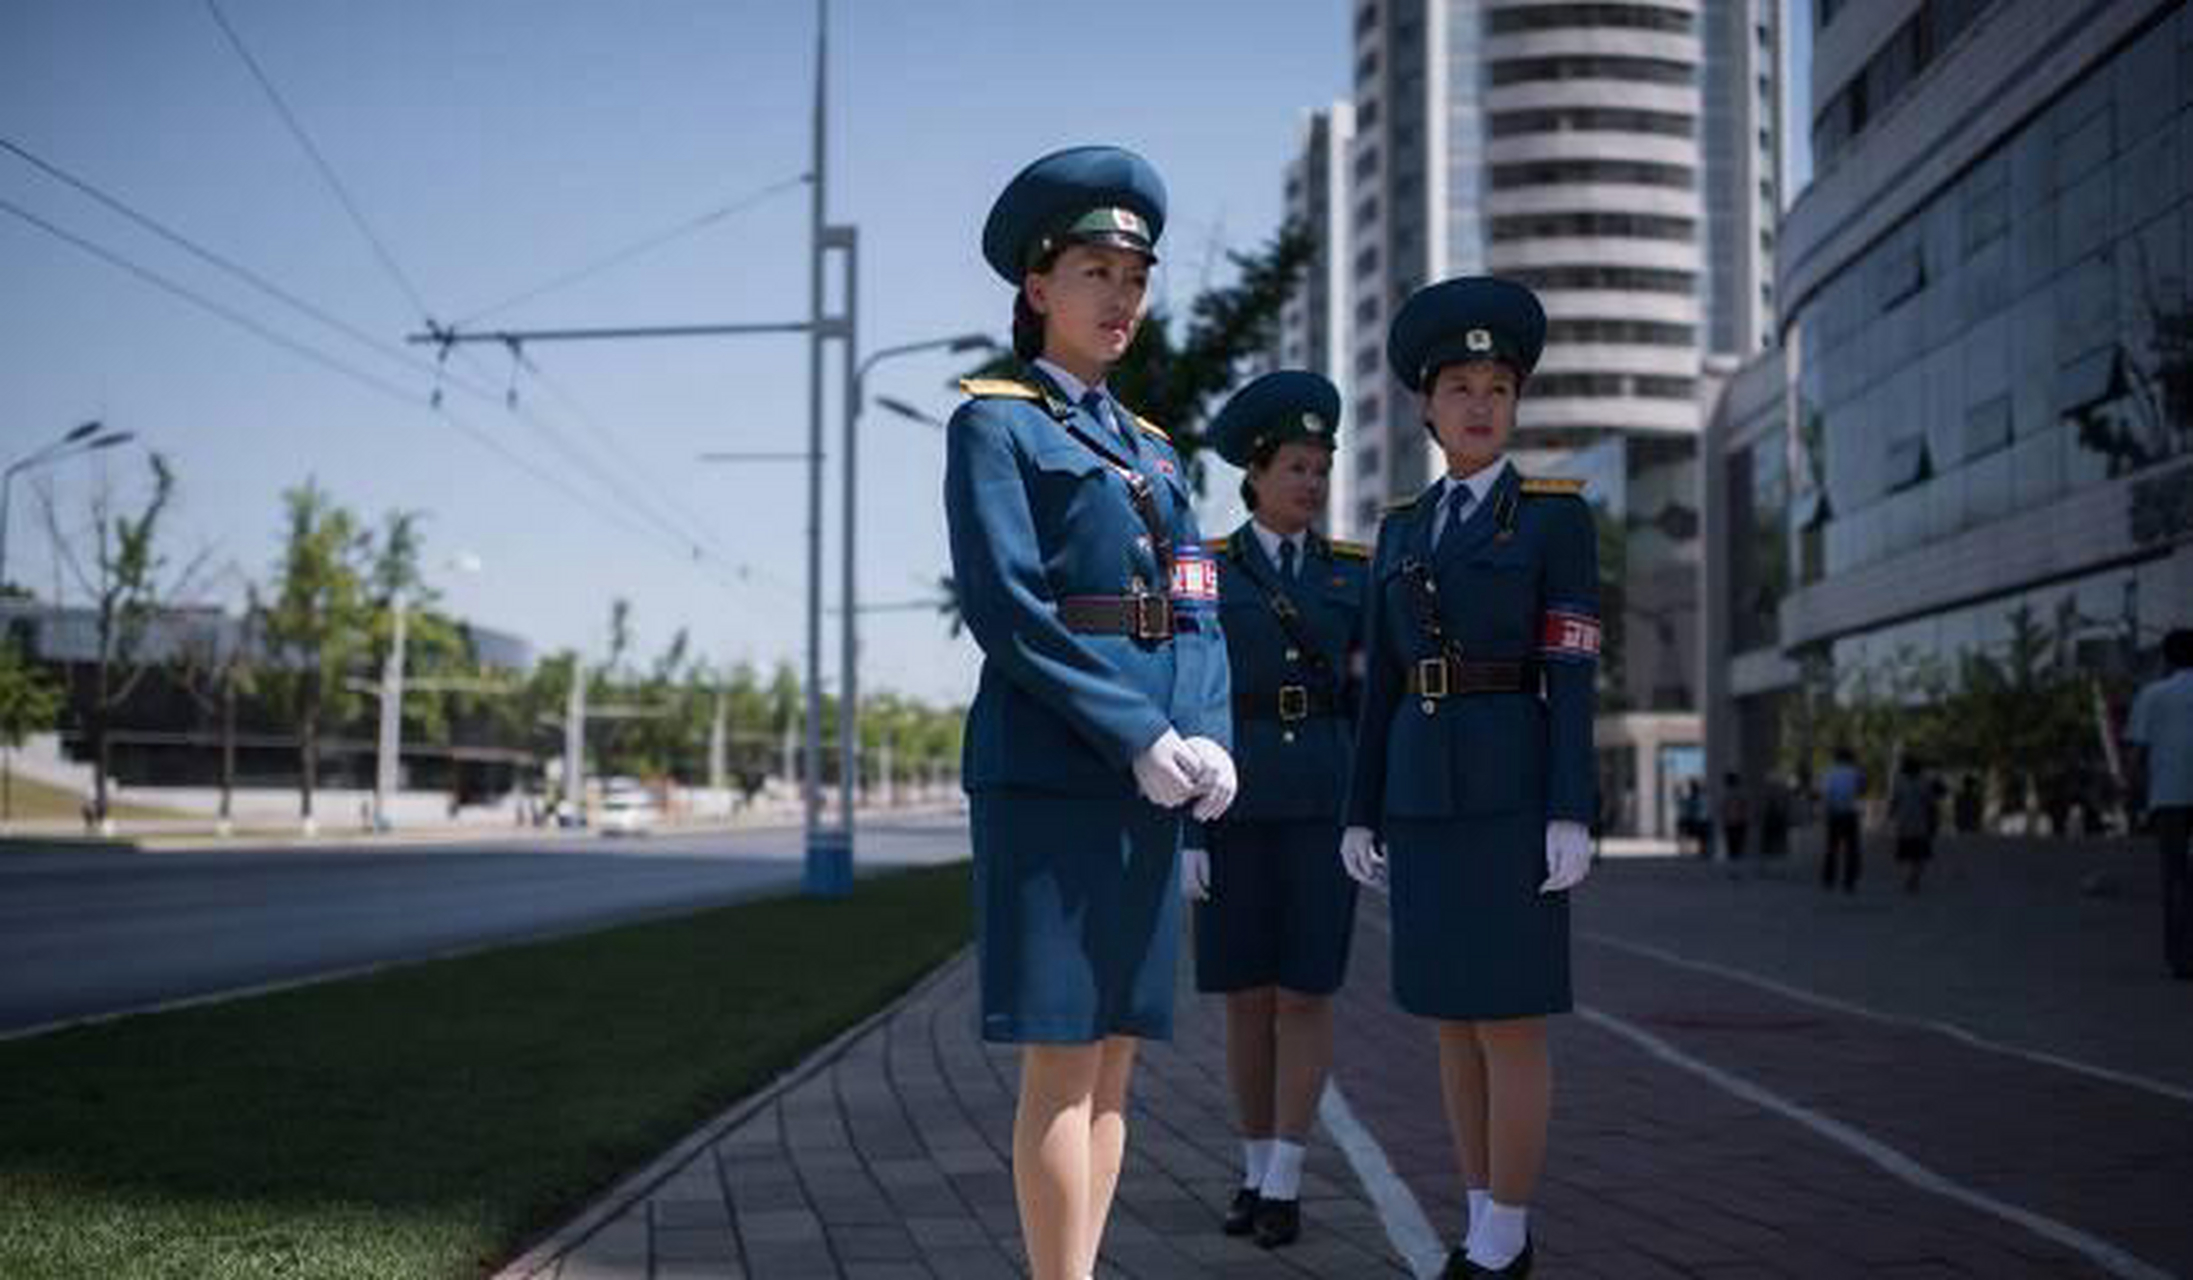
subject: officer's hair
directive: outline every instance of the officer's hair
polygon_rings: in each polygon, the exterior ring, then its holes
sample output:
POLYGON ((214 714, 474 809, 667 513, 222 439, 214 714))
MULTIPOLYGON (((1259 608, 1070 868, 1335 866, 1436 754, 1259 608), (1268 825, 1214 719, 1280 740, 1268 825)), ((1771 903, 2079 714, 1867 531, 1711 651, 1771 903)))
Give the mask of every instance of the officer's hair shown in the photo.
POLYGON ((2193 631, 2185 628, 2176 628, 2166 633, 2163 642, 2163 652, 2167 666, 2174 670, 2193 667, 2193 631))
MULTIPOLYGON (((1042 355, 1045 347, 1044 317, 1029 303, 1025 283, 1015 294, 1013 314, 1012 339, 1014 354, 1024 362, 1031 362, 1042 355)), ((1058 246, 1038 257, 1027 269, 1027 273, 1047 273, 1055 264, 1064 246, 1058 246)))

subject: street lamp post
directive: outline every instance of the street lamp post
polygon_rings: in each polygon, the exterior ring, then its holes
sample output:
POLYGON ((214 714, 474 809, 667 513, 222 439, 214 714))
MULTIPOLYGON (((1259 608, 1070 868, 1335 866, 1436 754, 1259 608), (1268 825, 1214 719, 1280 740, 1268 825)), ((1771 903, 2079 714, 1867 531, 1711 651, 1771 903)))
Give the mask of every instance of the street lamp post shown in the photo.
POLYGON ((845 403, 843 481, 843 547, 841 621, 841 697, 839 717, 841 827, 848 873, 853 849, 858 775, 858 605, 856 568, 857 458, 857 423, 863 407, 865 380, 870 369, 885 359, 938 350, 962 353, 996 350, 996 342, 985 333, 972 332, 941 338, 901 344, 877 350, 852 366, 845 403))
POLYGON ((18 472, 52 464, 80 454, 109 448, 125 443, 134 438, 133 432, 125 430, 107 430, 101 421, 95 419, 81 423, 56 440, 10 463, 0 475, 0 587, 6 583, 6 556, 12 481, 18 472))

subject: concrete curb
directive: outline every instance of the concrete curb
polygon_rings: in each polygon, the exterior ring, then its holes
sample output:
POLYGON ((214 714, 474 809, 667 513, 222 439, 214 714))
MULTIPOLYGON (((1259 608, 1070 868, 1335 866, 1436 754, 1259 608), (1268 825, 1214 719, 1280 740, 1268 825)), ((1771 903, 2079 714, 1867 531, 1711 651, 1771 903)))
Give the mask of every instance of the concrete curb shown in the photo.
POLYGON ((782 1074, 705 1123, 674 1146, 597 1197, 585 1210, 530 1246, 491 1276, 491 1280, 530 1280, 585 1244, 594 1234, 679 1171, 709 1147, 745 1121, 841 1058, 852 1045, 888 1020, 903 1005, 922 996, 974 952, 972 942, 938 964, 899 995, 852 1026, 782 1074))

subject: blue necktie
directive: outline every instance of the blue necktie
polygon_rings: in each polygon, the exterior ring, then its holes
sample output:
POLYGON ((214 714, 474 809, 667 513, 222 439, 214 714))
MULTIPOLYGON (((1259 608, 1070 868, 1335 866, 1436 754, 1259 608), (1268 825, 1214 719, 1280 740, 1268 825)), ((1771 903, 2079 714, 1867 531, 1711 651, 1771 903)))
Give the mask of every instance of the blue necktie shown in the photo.
POLYGON ((1442 539, 1467 518, 1467 513, 1474 497, 1468 485, 1458 482, 1451 482, 1443 499, 1434 534, 1432 547, 1436 550, 1442 539))
POLYGON ((1107 398, 1101 390, 1092 388, 1081 398, 1080 406, 1110 431, 1113 438, 1131 457, 1135 451, 1135 442, 1110 411, 1107 402, 1107 398))
POLYGON ((1279 549, 1279 567, 1282 580, 1291 583, 1295 581, 1297 576, 1297 562, 1295 545, 1291 539, 1283 539, 1279 549))

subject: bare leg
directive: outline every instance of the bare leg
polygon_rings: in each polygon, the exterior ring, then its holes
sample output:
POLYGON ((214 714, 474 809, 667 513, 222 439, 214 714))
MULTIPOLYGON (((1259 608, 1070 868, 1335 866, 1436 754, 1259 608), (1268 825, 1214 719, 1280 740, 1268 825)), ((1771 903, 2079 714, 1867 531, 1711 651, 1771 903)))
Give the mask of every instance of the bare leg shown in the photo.
POLYGON ((1483 1053, 1487 1104, 1490 1189, 1494 1200, 1509 1206, 1528 1205, 1544 1163, 1552 1086, 1544 1018, 1476 1022, 1476 1036, 1483 1053))
POLYGON ((1275 1094, 1274 1128, 1279 1137, 1300 1144, 1309 1130, 1332 1060, 1333 1021, 1331 999, 1281 989, 1276 996, 1276 1026, 1277 1064, 1275 1094))
POLYGON ((1437 1024, 1441 1064, 1442 1091, 1460 1173, 1466 1187, 1488 1187, 1491 1161, 1488 1150, 1487 1067, 1476 1034, 1476 1023, 1443 1020, 1437 1024))
POLYGON ((1090 1201, 1093 1097, 1097 1089, 1104 1049, 1094 1043, 1069 1045, 1029 1044, 1022 1051, 1020 1093, 1015 1117, 1013 1175, 1022 1232, 1034 1280, 1081 1280, 1087 1272, 1081 1257, 1090 1201))
POLYGON ((1113 1036, 1101 1042, 1101 1059, 1095 1083, 1093 1112, 1088 1145, 1087 1211, 1082 1221, 1077 1256, 1078 1269, 1069 1274, 1076 1277, 1091 1277, 1123 1162, 1126 1132, 1126 1099, 1138 1041, 1133 1037, 1113 1036))
POLYGON ((1274 1107, 1275 1071, 1274 988, 1263 987, 1226 994, 1227 1023, 1226 1038, 1228 1072, 1244 1138, 1252 1140, 1272 1138, 1274 1131, 1274 1107))

